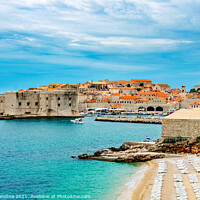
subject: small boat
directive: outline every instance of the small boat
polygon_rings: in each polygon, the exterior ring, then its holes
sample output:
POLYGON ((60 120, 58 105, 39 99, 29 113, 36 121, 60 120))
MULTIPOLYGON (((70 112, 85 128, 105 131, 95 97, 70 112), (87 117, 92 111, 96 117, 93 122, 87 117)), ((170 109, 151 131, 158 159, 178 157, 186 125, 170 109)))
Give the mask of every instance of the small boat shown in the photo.
POLYGON ((83 124, 83 122, 81 118, 78 118, 74 120, 71 120, 72 123, 83 124))

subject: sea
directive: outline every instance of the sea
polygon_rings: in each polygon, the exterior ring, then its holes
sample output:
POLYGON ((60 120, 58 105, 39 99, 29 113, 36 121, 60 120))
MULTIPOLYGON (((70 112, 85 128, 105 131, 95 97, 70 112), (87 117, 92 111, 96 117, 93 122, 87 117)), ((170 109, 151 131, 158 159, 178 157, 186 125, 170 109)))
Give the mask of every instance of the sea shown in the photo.
POLYGON ((127 195, 125 199, 129 200, 130 192, 146 168, 146 164, 136 163, 118 163, 102 161, 88 160, 80 160, 70 157, 86 153, 91 154, 98 150, 104 149, 112 146, 117 147, 121 146, 124 141, 137 142, 145 140, 147 136, 154 140, 158 139, 161 135, 161 125, 155 124, 124 123, 104 122, 98 122, 94 120, 95 116, 83 118, 83 124, 75 124, 71 123, 70 119, 38 119, 24 120, 6 120, 0 121, 0 199, 81 199, 104 200, 117 200, 122 199, 127 195))

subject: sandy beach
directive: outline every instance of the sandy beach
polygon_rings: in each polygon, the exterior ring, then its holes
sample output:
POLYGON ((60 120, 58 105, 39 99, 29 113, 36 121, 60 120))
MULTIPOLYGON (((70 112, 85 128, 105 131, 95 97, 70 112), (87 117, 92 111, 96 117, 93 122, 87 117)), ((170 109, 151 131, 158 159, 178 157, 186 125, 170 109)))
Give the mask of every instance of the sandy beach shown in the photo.
MULTIPOLYGON (((182 177, 184 186, 186 187, 186 191, 188 196, 188 200, 195 200, 196 198, 191 185, 187 174, 182 174, 179 171, 176 165, 176 161, 179 159, 186 159, 186 162, 187 158, 184 154, 184 156, 168 158, 165 158, 167 166, 167 171, 164 176, 161 198, 163 200, 174 200, 176 199, 176 195, 175 190, 173 183, 173 174, 181 174, 182 177)), ((149 200, 151 195, 151 191, 153 186, 154 178, 156 177, 157 173, 158 163, 159 159, 155 160, 153 160, 146 163, 150 166, 149 167, 145 172, 143 177, 139 183, 133 191, 131 200, 149 200)), ((200 174, 196 172, 193 168, 187 161, 186 164, 189 170, 189 173, 193 174, 193 173, 197 174, 200 183, 200 174)))

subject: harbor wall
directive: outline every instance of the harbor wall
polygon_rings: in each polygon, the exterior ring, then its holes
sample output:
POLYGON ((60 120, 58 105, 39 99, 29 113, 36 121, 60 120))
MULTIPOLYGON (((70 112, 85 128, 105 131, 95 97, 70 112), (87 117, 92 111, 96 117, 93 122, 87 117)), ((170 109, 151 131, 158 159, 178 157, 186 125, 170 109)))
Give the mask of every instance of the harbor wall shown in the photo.
POLYGON ((5 99, 4 95, 1 94, 0 97, 0 115, 3 115, 5 111, 5 99))
POLYGON ((200 120, 196 120, 192 119, 191 120, 187 119, 167 119, 163 118, 162 121, 162 136, 163 138, 174 137, 178 137, 180 136, 184 138, 192 138, 196 139, 199 135, 200 137, 200 120))
POLYGON ((94 120, 96 121, 111 122, 119 122, 134 123, 141 123, 156 124, 162 124, 162 120, 161 119, 157 119, 143 118, 135 118, 119 117, 98 117, 94 120))

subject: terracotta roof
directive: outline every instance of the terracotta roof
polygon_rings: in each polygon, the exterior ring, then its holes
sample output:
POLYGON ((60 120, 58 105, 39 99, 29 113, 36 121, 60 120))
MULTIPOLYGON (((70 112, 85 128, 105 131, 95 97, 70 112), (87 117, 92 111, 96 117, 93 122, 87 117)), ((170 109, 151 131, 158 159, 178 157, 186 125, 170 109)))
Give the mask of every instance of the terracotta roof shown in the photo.
POLYGON ((119 80, 114 82, 118 83, 127 83, 127 81, 125 80, 119 80))
POLYGON ((111 107, 113 108, 121 108, 121 104, 116 104, 111 107))
POLYGON ((190 104, 191 105, 200 105, 200 101, 197 101, 190 104))
POLYGON ((176 102, 180 102, 181 100, 182 99, 178 97, 174 97, 176 98, 171 99, 171 101, 176 102))
POLYGON ((169 102, 164 98, 162 97, 158 97, 159 99, 165 102, 169 102))
POLYGON ((101 102, 108 102, 108 100, 106 99, 88 99, 87 98, 86 103, 90 103, 101 102))
POLYGON ((156 95, 158 97, 169 97, 169 95, 163 92, 157 92, 156 95))
POLYGON ((171 87, 167 84, 157 84, 158 86, 168 88, 166 87, 171 87))
POLYGON ((134 101, 139 102, 144 102, 151 101, 149 99, 145 98, 140 98, 134 101))
POLYGON ((135 95, 133 96, 122 96, 118 99, 134 99, 135 100, 138 96, 139 95, 135 95))

